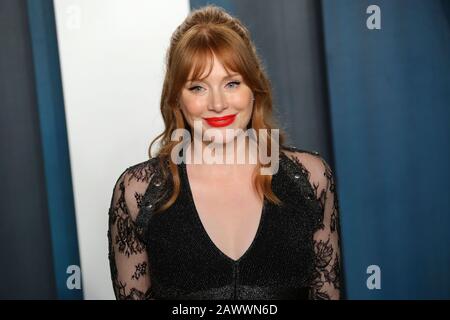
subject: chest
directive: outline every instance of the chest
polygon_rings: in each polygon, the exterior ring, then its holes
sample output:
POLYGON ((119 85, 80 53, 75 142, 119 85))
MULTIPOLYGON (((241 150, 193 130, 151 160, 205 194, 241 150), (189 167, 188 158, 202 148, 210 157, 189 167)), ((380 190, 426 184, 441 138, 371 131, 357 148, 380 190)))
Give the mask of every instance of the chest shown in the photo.
POLYGON ((255 238, 260 224, 263 206, 263 202, 254 189, 250 177, 218 184, 192 177, 189 179, 190 189, 190 195, 193 199, 195 206, 195 213, 198 217, 205 234, 216 248, 231 259, 238 260, 248 250, 255 238))

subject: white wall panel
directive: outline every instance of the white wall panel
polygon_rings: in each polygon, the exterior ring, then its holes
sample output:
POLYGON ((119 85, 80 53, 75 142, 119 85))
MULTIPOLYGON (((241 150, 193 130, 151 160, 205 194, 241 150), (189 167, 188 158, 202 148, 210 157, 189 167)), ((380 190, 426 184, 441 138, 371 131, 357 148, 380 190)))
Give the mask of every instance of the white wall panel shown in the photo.
POLYGON ((148 0, 54 0, 62 75, 77 223, 84 294, 86 299, 113 299, 113 293, 107 256, 107 214, 114 184, 122 171, 127 167, 147 159, 148 144, 163 128, 159 107, 164 68, 164 57, 172 33, 189 12, 189 0, 152 1, 148 0))

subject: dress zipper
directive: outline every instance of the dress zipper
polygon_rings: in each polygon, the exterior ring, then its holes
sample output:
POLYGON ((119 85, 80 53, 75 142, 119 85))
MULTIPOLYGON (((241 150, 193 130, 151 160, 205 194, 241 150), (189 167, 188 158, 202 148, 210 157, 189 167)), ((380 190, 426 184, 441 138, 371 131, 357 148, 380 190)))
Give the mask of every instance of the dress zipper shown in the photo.
POLYGON ((237 291, 238 273, 238 266, 239 262, 234 262, 233 265, 233 274, 234 286, 234 290, 233 299, 236 300, 237 298, 237 291))

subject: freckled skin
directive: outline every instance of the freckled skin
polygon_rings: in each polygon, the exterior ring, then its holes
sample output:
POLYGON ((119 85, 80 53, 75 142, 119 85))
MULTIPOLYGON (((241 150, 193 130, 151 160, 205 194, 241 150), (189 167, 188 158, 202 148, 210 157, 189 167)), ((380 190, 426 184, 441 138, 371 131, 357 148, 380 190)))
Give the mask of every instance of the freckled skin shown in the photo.
MULTIPOLYGON (((238 165, 208 164, 192 165, 188 164, 187 169, 192 190, 200 219, 212 240, 221 251, 236 259, 244 253, 250 245, 255 235, 261 214, 262 202, 252 184, 252 174, 254 170, 255 164, 238 165)), ((223 147, 228 147, 228 143, 232 141, 237 133, 232 136, 225 136, 226 129, 241 129, 245 131, 251 119, 253 108, 253 91, 245 84, 242 75, 231 71, 229 75, 221 62, 214 55, 212 72, 205 79, 198 81, 187 82, 181 91, 180 106, 189 125, 194 128, 194 121, 202 121, 203 144, 210 145, 210 137, 205 130, 213 128, 220 131, 225 138, 223 147), (215 127, 210 125, 202 118, 227 116, 225 115, 237 114, 233 123, 223 127, 215 127)), ((245 147, 236 152, 244 151, 245 147)), ((209 66, 205 69, 209 71, 209 66)))
MULTIPOLYGON (((231 72, 236 75, 228 78, 229 75, 219 59, 214 55, 212 70, 208 77, 200 81, 188 81, 182 89, 180 101, 180 107, 189 125, 194 128, 194 120, 202 121, 202 132, 204 135, 206 129, 214 128, 221 131, 225 138, 225 129, 246 129, 247 125, 250 121, 253 109, 253 94, 250 88, 244 83, 243 78, 239 73, 231 72), (211 126, 202 118, 207 117, 219 117, 236 113, 235 121, 228 126, 217 128, 211 126)), ((225 141, 230 142, 232 137, 225 141)), ((205 69, 209 71, 209 66, 205 69)))

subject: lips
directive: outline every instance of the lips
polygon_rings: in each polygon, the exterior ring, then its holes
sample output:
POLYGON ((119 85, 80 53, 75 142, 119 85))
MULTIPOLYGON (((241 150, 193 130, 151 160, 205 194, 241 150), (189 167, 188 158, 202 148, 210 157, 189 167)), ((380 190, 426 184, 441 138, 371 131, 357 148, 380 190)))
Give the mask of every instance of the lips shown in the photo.
POLYGON ((204 119, 210 126, 215 127, 224 127, 229 125, 234 122, 235 118, 236 118, 236 114, 231 114, 233 115, 229 115, 221 117, 216 117, 204 118, 204 119))

